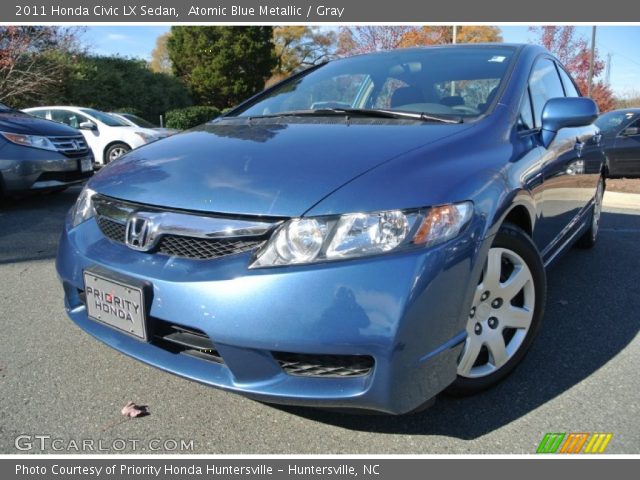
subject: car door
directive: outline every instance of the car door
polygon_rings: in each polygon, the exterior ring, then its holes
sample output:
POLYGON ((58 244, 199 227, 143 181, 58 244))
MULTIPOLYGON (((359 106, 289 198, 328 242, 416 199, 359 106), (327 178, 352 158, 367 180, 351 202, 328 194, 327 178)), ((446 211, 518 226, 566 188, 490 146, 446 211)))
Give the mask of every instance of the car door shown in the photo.
MULTIPOLYGON (((598 126, 594 124, 580 129, 582 136, 576 138, 577 142, 576 146, 578 155, 577 167, 575 171, 569 173, 576 176, 575 199, 578 205, 579 211, 582 211, 590 206, 590 203, 593 198, 605 163, 603 135, 598 126)), ((561 78, 565 92, 566 97, 581 97, 580 92, 570 77, 559 63, 555 63, 561 78)))
MULTIPOLYGON (((533 237, 544 259, 564 237, 588 202, 584 192, 591 183, 586 176, 585 153, 592 155, 594 146, 597 141, 597 128, 592 125, 587 127, 565 128, 558 131, 552 142, 546 147, 542 157, 541 166, 542 184, 538 214, 538 222, 533 237)), ((559 72, 553 59, 544 56, 536 61, 530 77, 529 84, 535 127, 540 129, 543 108, 549 99, 566 96, 559 72)), ((594 180, 591 196, 596 189, 594 180)))
POLYGON ((86 116, 78 112, 72 110, 60 108, 52 108, 50 111, 50 119, 70 126, 79 130, 84 137, 92 151, 97 162, 99 161, 101 152, 99 134, 97 130, 80 129, 80 124, 86 122, 96 123, 86 116))
POLYGON ((608 152, 609 166, 611 174, 616 176, 635 177, 640 177, 640 118, 627 125, 618 132, 615 138, 613 147, 608 152))

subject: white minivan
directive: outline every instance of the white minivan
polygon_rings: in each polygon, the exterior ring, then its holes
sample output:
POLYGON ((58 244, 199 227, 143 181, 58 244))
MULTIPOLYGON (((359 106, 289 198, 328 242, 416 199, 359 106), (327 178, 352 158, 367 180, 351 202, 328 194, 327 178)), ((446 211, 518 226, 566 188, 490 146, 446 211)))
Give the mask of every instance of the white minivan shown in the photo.
POLYGON ((27 108, 22 111, 38 117, 59 122, 80 130, 94 153, 95 160, 98 165, 105 165, 131 150, 143 145, 157 140, 164 137, 152 129, 132 126, 124 120, 95 109, 69 106, 42 106, 44 107, 27 108))

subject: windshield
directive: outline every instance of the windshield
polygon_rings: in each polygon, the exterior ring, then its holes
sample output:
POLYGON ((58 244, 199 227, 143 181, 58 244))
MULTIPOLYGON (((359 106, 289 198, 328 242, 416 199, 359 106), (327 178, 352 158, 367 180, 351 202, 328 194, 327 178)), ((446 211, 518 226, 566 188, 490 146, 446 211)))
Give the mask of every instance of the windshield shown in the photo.
POLYGON ((296 111, 331 109, 380 109, 422 113, 428 115, 460 117, 471 117, 480 115, 486 112, 507 72, 514 51, 513 47, 499 46, 410 49, 354 57, 329 63, 318 68, 261 96, 243 109, 236 111, 234 115, 256 117, 296 111))
POLYGON ((149 129, 157 128, 157 126, 150 122, 138 116, 132 114, 122 113, 121 116, 124 117, 133 123, 137 126, 145 128, 151 128, 149 129))
POLYGON ((108 114, 94 109, 84 108, 79 108, 80 111, 89 115, 93 117, 108 126, 116 127, 125 126, 130 126, 126 121, 108 114))
POLYGON ((616 132, 628 124, 629 121, 633 119, 635 115, 634 112, 627 112, 613 111, 602 115, 593 123, 600 129, 602 134, 607 134, 616 132))

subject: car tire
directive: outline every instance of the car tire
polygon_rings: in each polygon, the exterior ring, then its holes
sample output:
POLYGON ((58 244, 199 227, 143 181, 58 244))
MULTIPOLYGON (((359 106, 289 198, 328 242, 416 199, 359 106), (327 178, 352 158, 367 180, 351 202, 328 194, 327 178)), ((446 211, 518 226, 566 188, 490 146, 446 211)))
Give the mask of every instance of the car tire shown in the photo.
POLYGON ((467 324, 467 337, 458 361, 457 379, 445 392, 455 396, 465 396, 474 394, 490 388, 510 374, 523 358, 530 347, 541 325, 546 301, 546 273, 538 250, 526 232, 514 225, 507 223, 500 228, 489 250, 481 278, 475 293, 467 324))
POLYGON ((106 149, 104 159, 104 165, 110 163, 118 158, 123 155, 129 152, 131 149, 127 144, 120 142, 112 144, 106 149))
POLYGON ((594 198, 594 204, 590 219, 590 225, 588 229, 576 243, 577 248, 588 249, 594 247, 596 243, 599 231, 599 226, 600 222, 603 198, 605 187, 605 182, 604 177, 600 177, 594 198))

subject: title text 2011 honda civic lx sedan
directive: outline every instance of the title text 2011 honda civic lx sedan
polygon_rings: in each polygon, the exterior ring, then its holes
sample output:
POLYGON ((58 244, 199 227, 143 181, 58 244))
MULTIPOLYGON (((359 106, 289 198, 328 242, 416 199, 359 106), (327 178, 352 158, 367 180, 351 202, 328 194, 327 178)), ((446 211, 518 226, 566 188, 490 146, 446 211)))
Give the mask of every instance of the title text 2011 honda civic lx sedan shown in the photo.
POLYGON ((268 402, 404 413, 418 409, 444 389, 459 394, 477 393, 501 380, 521 361, 540 327, 545 303, 545 267, 575 242, 589 248, 596 240, 604 186, 604 160, 598 130, 592 123, 598 112, 592 100, 582 97, 561 64, 546 51, 532 45, 482 45, 399 50, 341 59, 311 68, 253 97, 224 116, 202 126, 136 150, 107 166, 88 183, 66 220, 57 262, 69 317, 84 330, 119 351, 174 374, 268 402))

